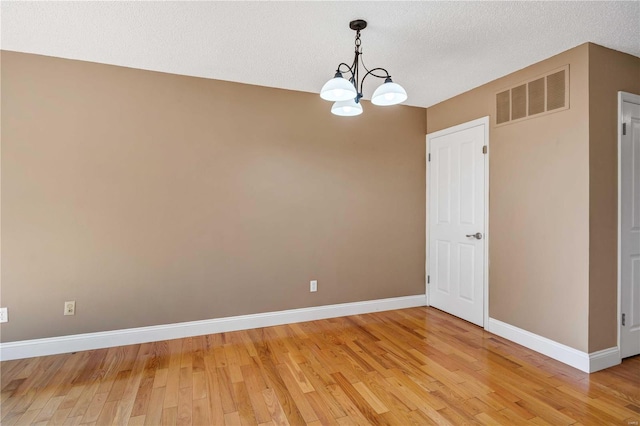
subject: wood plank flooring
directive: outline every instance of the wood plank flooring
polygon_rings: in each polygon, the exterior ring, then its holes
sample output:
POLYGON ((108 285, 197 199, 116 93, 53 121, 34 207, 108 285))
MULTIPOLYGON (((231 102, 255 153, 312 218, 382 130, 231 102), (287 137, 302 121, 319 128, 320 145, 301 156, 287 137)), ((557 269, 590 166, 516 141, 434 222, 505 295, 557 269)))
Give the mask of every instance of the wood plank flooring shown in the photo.
POLYGON ((0 415, 2 425, 50 424, 79 425, 167 425, 419 425, 438 424, 637 425, 640 418, 640 357, 626 359, 622 365, 589 375, 509 342, 468 323, 431 308, 416 308, 129 346, 12 361, 1 362, 0 415))

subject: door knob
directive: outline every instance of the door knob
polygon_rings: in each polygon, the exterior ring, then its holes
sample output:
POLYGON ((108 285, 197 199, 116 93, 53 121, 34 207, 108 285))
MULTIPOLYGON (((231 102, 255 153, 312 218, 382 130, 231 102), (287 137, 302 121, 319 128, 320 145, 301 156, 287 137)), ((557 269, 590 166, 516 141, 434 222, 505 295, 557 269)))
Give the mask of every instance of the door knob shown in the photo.
POLYGON ((482 239, 482 233, 478 232, 474 234, 469 234, 465 236, 467 237, 471 237, 475 238, 479 240, 482 239))

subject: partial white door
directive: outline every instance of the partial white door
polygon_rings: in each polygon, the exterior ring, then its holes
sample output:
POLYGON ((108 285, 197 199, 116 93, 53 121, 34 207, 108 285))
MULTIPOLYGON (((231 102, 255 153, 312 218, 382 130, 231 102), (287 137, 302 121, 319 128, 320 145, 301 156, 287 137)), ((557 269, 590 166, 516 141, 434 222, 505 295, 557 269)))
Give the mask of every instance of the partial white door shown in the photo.
POLYGON ((485 211, 485 178, 486 156, 483 151, 487 143, 488 119, 485 118, 427 135, 428 201, 428 296, 430 305, 480 326, 484 326, 485 296, 485 254, 486 248, 485 211))
POLYGON ((620 145, 620 275, 620 304, 621 308, 620 329, 620 349, 622 358, 632 356, 640 353, 640 96, 631 96, 627 94, 622 94, 622 110, 623 128, 620 145))

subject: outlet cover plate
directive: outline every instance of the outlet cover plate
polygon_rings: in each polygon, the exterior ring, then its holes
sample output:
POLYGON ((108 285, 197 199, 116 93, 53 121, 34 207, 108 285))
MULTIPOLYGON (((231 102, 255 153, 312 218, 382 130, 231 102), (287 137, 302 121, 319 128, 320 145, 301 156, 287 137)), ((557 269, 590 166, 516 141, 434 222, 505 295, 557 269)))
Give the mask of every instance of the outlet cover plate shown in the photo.
POLYGON ((7 307, 3 307, 1 308, 0 309, 0 323, 4 323, 8 322, 8 309, 7 307))
POLYGON ((313 280, 311 281, 310 282, 310 292, 317 292, 317 280, 313 280))
POLYGON ((75 315, 75 301, 66 301, 64 305, 64 315, 66 316, 71 315, 75 315))

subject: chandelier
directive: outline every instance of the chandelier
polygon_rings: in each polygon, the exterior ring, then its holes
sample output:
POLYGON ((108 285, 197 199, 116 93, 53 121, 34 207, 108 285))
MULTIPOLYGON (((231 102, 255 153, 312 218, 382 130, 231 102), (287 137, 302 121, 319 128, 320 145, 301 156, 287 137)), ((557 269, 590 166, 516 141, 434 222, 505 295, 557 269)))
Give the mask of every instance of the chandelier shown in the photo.
POLYGON ((385 106, 399 104, 407 99, 407 92, 398 84, 393 82, 386 69, 380 68, 367 69, 361 57, 362 53, 360 35, 360 31, 366 28, 367 24, 366 20, 353 20, 349 25, 352 30, 356 31, 355 44, 355 56, 352 64, 340 63, 333 78, 328 81, 322 88, 320 94, 322 99, 335 102, 330 110, 333 114, 341 116, 354 116, 359 115, 364 111, 359 100, 363 97, 362 90, 364 81, 369 75, 385 80, 374 92, 371 101, 374 105, 385 106), (367 73, 360 80, 360 64, 367 73), (342 73, 346 73, 349 78, 344 77, 342 73))

